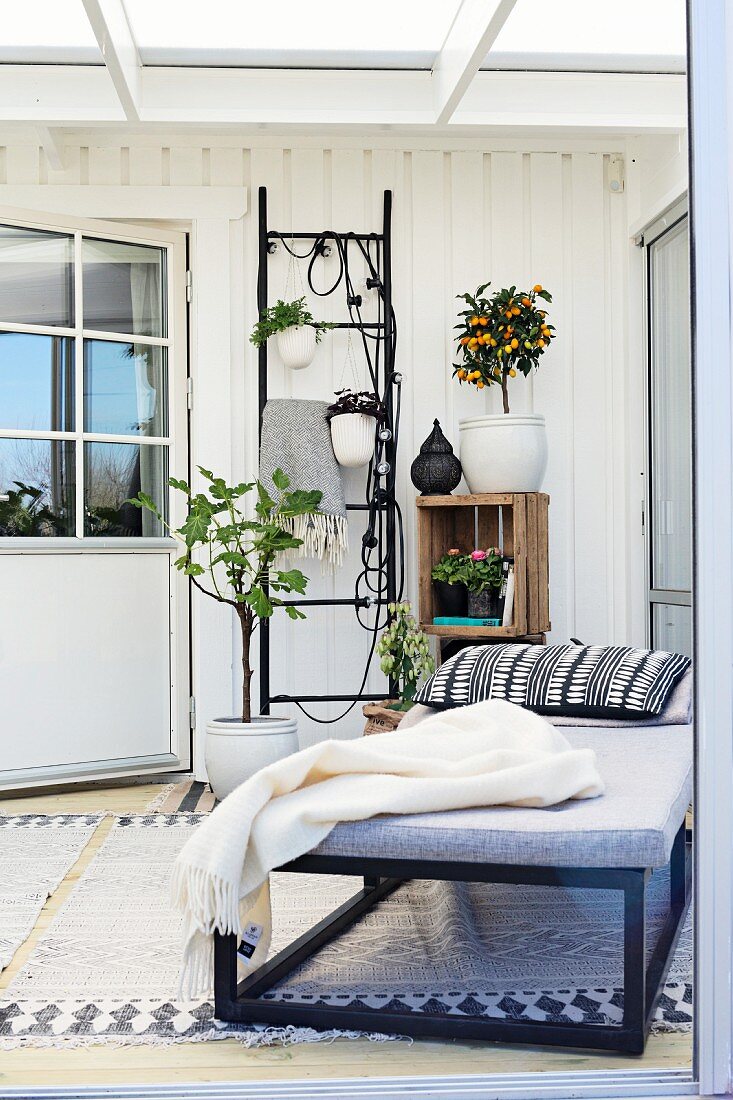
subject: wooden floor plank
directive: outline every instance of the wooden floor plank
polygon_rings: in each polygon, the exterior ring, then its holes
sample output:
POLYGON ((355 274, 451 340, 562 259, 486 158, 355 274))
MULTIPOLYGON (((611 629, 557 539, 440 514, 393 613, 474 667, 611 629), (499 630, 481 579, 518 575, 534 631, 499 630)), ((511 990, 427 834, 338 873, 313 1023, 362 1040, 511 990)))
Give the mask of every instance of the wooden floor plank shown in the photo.
MULTIPOLYGON (((692 1034, 675 1033, 650 1036, 644 1056, 633 1056, 506 1045, 425 1040, 374 1043, 364 1039, 247 1049, 234 1040, 155 1046, 114 1047, 103 1044, 78 1049, 24 1048, 2 1052, 0 1059, 0 1087, 13 1087, 190 1082, 317 1080, 390 1076, 548 1072, 653 1068, 684 1069, 692 1065, 692 1034)), ((0 812, 74 813, 103 808, 112 813, 141 812, 164 786, 148 784, 126 788, 116 787, 0 800, 0 812)), ((34 931, 0 977, 2 990, 19 970, 107 836, 114 819, 105 818, 59 888, 46 903, 34 931)))

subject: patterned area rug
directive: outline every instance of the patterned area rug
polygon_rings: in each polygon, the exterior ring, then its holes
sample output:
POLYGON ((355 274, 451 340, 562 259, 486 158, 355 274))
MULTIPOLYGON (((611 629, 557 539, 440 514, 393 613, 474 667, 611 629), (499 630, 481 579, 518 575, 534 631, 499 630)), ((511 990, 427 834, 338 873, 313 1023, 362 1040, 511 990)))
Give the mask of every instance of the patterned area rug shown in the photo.
POLYGON ((59 885, 78 858, 102 819, 104 814, 74 815, 43 815, 19 814, 0 817, 0 962, 0 970, 8 966, 18 948, 30 934, 48 897, 59 885))
MULTIPOLYGON (((604 1023, 621 1021, 621 906, 616 892, 410 882, 398 890, 267 996, 338 1005, 392 1003, 420 1013, 448 1010, 455 1014, 604 1023)), ((305 1029, 268 1029, 216 1023, 210 1001, 183 1003, 176 1000, 180 924, 168 903, 168 883, 173 859, 201 817, 193 814, 152 814, 120 817, 96 858, 0 1004, 0 1045, 100 1041, 152 1043, 235 1037, 250 1045, 276 1041, 306 1041, 327 1037, 305 1029)), ((273 875, 274 952, 285 945, 353 893, 359 882, 351 878, 273 875)), ((665 1030, 687 1030, 691 1024, 691 934, 688 920, 657 1015, 657 1026, 665 1030)), ((666 903, 667 876, 656 874, 650 889, 650 929, 660 928, 666 903)))
POLYGON ((165 786, 151 802, 145 808, 145 813, 163 813, 170 814, 180 812, 188 812, 203 813, 210 812, 216 804, 216 799, 208 783, 188 779, 181 782, 165 786))

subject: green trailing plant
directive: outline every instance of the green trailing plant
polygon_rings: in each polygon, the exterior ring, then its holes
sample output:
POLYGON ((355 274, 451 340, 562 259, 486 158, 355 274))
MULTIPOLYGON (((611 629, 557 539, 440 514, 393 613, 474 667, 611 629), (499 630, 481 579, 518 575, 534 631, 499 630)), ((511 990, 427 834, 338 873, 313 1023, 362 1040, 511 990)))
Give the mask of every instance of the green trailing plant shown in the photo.
POLYGON ((299 569, 280 569, 277 564, 281 553, 298 547, 303 543, 282 526, 283 520, 316 512, 322 496, 319 490, 290 489, 290 479, 279 469, 274 472, 272 480, 280 499, 275 501, 260 481, 231 485, 200 466, 198 470, 207 483, 206 492, 194 493, 186 482, 171 477, 168 484, 187 498, 186 520, 175 530, 169 525, 150 496, 141 491, 130 503, 153 513, 175 539, 183 544, 184 552, 175 562, 175 567, 188 576, 197 589, 217 602, 231 606, 235 610, 241 627, 243 683, 242 692, 242 722, 251 722, 251 680, 253 672, 250 660, 252 635, 260 621, 271 617, 275 607, 282 606, 293 621, 306 617, 297 607, 284 603, 283 597, 290 593, 304 594, 308 580, 299 569), (242 504, 252 491, 257 493, 253 516, 245 511, 242 504))
POLYGON ((464 361, 453 365, 454 377, 479 389, 496 384, 501 385, 504 413, 509 413, 508 381, 520 372, 526 377, 534 369, 556 335, 555 328, 546 321, 546 311, 538 306, 538 299, 548 303, 552 302, 551 294, 538 283, 528 292, 520 291, 514 286, 497 291, 488 298, 483 295, 490 283, 485 283, 477 288, 473 295, 466 293, 456 296, 467 303, 467 308, 459 313, 459 321, 456 326, 458 349, 464 361))
POLYGON ((431 577, 435 581, 451 584, 465 584, 466 555, 459 549, 455 548, 447 551, 432 568, 431 577))
POLYGON ((296 300, 288 302, 279 299, 275 305, 262 310, 260 318, 254 327, 249 340, 258 348, 264 344, 270 337, 289 328, 307 325, 313 327, 316 333, 316 341, 319 342, 324 332, 334 327, 332 323, 316 321, 306 306, 306 300, 304 296, 296 300))
POLYGON ((390 620, 379 640, 377 646, 381 670, 396 682, 401 706, 397 709, 407 710, 411 707, 420 680, 434 671, 434 661, 429 651, 429 640, 413 618, 409 601, 388 604, 390 620))

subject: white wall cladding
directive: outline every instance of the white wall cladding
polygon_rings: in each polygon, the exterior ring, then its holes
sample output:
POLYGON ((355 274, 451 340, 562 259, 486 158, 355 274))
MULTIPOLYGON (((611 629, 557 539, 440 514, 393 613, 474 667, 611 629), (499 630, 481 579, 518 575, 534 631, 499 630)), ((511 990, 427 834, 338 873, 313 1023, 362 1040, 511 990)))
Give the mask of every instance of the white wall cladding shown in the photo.
MULTIPOLYGON (((383 188, 393 189, 393 285, 398 327, 397 366, 404 374, 398 493, 405 517, 408 593, 415 595, 414 491, 409 478, 409 465, 436 416, 457 449, 459 419, 479 408, 496 409, 496 394, 469 392, 451 381, 452 341, 456 294, 490 279, 494 285, 543 283, 554 295, 551 317, 559 336, 531 382, 516 381, 511 390, 512 408, 546 414, 551 455, 545 488, 550 494, 552 639, 644 642, 634 608, 643 597, 643 563, 639 534, 642 381, 627 380, 627 349, 627 274, 632 253, 627 230, 626 194, 611 194, 606 183, 609 155, 623 151, 623 142, 604 150, 598 142, 555 153, 537 141, 536 151, 453 140, 450 148, 347 147, 344 140, 322 149, 309 140, 283 148, 270 139, 241 148, 213 139, 211 146, 160 147, 148 139, 122 149, 107 142, 68 147, 64 172, 52 172, 36 146, 8 146, 0 158, 0 183, 78 183, 94 185, 241 185, 250 188, 249 214, 232 228, 232 397, 221 418, 231 418, 234 472, 251 474, 256 457, 256 353, 246 339, 256 314, 257 187, 268 186, 270 227, 284 230, 379 230, 383 188)), ((292 693, 357 691, 370 636, 356 627, 350 609, 313 609, 307 623, 273 627, 273 690, 292 693)), ((270 372, 271 394, 328 398, 339 382, 345 359, 344 337, 327 336, 313 365, 303 372, 284 372, 273 349, 270 372)), ((360 519, 353 520, 351 561, 333 580, 312 566, 310 594, 351 595, 360 545, 360 519)), ((270 262, 271 299, 284 294, 287 265, 282 250, 270 262)), ((199 388, 222 365, 206 361, 196 364, 199 388)), ((357 471, 347 478, 351 500, 362 494, 364 475, 357 471)), ((336 316, 331 299, 317 299, 312 311, 328 319, 336 316)), ((337 731, 355 733, 362 724, 358 710, 337 731)), ((325 733, 303 719, 305 742, 325 733)), ((205 440, 192 461, 208 464, 205 440)), ((337 705, 312 709, 323 716, 340 712, 337 705)))

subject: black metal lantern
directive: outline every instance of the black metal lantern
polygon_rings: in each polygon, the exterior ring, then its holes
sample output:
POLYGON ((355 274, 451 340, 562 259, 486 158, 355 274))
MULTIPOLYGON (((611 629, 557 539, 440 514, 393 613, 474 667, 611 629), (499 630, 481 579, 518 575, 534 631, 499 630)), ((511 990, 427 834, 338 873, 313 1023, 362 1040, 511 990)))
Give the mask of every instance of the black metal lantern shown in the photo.
POLYGON ((462 474, 461 463, 454 454, 452 446, 442 432, 439 421, 435 418, 433 430, 421 446, 420 452, 413 462, 411 468, 411 478, 415 486, 422 495, 441 495, 450 494, 460 481, 462 474))

